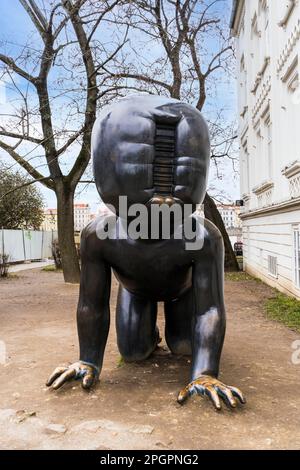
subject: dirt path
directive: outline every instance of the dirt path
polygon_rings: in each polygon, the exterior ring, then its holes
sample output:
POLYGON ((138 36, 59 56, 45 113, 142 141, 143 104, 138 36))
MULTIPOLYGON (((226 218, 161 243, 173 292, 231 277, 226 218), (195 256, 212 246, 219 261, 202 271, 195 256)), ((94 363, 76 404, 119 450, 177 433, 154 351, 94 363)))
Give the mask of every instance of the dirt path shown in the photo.
MULTIPOLYGON (((239 386, 247 396, 248 405, 233 412, 226 409, 217 414, 206 400, 194 397, 184 408, 176 404, 177 391, 189 380, 189 359, 173 357, 162 349, 145 363, 118 366, 119 354, 116 346, 113 320, 107 347, 101 381, 91 393, 84 392, 78 383, 72 383, 56 393, 45 388, 44 382, 49 373, 58 364, 77 359, 77 341, 75 320, 78 286, 64 285, 60 274, 31 270, 20 273, 18 278, 0 282, 0 340, 6 343, 8 359, 0 368, 0 448, 45 449, 49 448, 108 449, 282 449, 300 449, 300 367, 291 364, 292 344, 300 336, 280 325, 265 319, 261 310, 262 300, 271 293, 268 287, 254 281, 240 282, 227 282, 226 289, 228 325, 220 376, 228 384, 239 386)), ((116 285, 114 285, 112 300, 112 313, 115 305, 116 285)), ((163 332, 163 317, 160 309, 159 323, 163 332)))

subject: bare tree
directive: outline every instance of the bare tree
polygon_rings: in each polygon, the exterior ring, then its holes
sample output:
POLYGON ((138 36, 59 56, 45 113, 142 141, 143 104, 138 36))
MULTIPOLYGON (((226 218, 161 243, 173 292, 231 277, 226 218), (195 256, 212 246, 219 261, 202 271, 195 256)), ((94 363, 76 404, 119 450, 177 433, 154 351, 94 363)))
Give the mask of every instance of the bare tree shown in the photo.
MULTIPOLYGON (((112 64, 104 69, 117 81, 118 86, 139 86, 140 90, 162 94, 189 102, 201 111, 210 98, 212 107, 216 108, 216 103, 211 99, 226 74, 230 73, 233 51, 228 26, 224 22, 224 7, 228 6, 225 0, 131 0, 124 6, 121 22, 131 26, 131 49, 125 48, 112 64)), ((232 146, 235 137, 232 126, 221 127, 219 115, 216 124, 216 109, 214 109, 211 118, 212 148, 212 157, 215 164, 225 157, 234 160, 232 146)), ((213 199, 207 194, 204 203, 205 215, 217 225, 223 235, 226 253, 226 269, 239 270, 238 265, 224 224, 213 199)))
POLYGON ((104 69, 117 54, 126 42, 126 27, 112 30, 107 27, 107 20, 113 21, 114 11, 120 7, 122 0, 49 0, 46 4, 40 0, 18 0, 29 16, 36 32, 21 46, 13 45, 7 41, 2 47, 0 58, 2 65, 0 78, 6 80, 9 97, 9 109, 4 114, 0 128, 0 147, 36 181, 56 193, 58 214, 58 232, 65 282, 79 282, 79 267, 74 238, 74 224, 73 205, 75 189, 86 169, 90 158, 90 140, 92 127, 95 120, 97 105, 102 106, 118 95, 118 86, 105 76, 104 69))
POLYGON ((73 205, 75 189, 86 169, 90 158, 90 142, 92 126, 95 120, 97 107, 107 103, 118 94, 118 88, 111 85, 100 73, 102 66, 110 62, 126 42, 126 33, 110 32, 104 23, 109 16, 111 21, 115 10, 122 2, 114 0, 101 1, 87 0, 78 0, 48 1, 46 9, 43 2, 32 0, 19 0, 28 15, 35 29, 35 34, 21 46, 11 46, 8 40, 3 46, 0 56, 2 78, 7 84, 10 108, 4 115, 3 123, 0 128, 0 147, 34 179, 55 192, 57 200, 58 218, 58 232, 65 282, 79 282, 79 265, 74 240, 74 226, 73 205), (102 34, 99 30, 104 25, 102 34))

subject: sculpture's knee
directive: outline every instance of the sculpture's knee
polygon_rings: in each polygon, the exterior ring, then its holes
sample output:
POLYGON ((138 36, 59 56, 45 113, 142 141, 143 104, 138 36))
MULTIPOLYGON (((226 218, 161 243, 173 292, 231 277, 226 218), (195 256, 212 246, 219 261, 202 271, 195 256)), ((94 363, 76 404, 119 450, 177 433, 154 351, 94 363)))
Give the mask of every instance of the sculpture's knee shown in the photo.
POLYGON ((136 348, 120 347, 120 344, 119 347, 119 351, 121 355, 125 362, 137 362, 142 361, 146 359, 152 354, 153 350, 153 348, 136 348))
POLYGON ((168 347, 172 353, 172 354, 177 355, 190 356, 192 353, 191 342, 188 340, 180 339, 170 340, 170 338, 166 338, 168 347))

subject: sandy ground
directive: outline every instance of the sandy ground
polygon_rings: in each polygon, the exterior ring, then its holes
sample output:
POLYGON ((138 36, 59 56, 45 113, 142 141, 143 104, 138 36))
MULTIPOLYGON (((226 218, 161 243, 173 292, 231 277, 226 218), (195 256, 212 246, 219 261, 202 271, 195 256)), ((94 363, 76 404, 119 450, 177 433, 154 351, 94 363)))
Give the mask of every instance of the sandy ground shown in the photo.
MULTIPOLYGON (((75 320, 78 286, 65 285, 60 274, 32 270, 19 273, 17 278, 0 281, 0 349, 6 346, 7 360, 0 368, 0 449, 220 449, 300 449, 300 366, 291 364, 292 344, 300 336, 286 328, 265 318, 262 312, 262 301, 272 293, 265 285, 251 281, 226 283, 228 326, 221 368, 221 377, 227 384, 239 386, 247 396, 248 404, 232 412, 225 408, 218 414, 206 399, 194 397, 182 408, 176 402, 177 393, 189 380, 189 358, 172 357, 164 347, 159 349, 152 358, 142 363, 119 366, 119 355, 116 344, 113 320, 107 346, 101 381, 91 392, 84 392, 78 382, 73 382, 57 392, 47 389, 43 383, 55 366, 77 359, 77 340, 75 320)), ((116 289, 115 283, 111 304, 114 312, 116 289)), ((163 332, 163 316, 160 308, 159 325, 163 332)))

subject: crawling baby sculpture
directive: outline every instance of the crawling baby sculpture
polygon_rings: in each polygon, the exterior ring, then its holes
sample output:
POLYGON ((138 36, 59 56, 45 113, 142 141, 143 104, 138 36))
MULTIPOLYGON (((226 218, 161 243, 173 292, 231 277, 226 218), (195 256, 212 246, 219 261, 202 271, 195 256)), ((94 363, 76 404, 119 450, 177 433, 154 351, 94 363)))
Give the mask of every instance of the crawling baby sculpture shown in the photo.
POLYGON ((46 384, 57 389, 70 379, 81 379, 83 388, 90 388, 100 375, 110 322, 109 304, 111 284, 111 268, 119 281, 119 288, 116 315, 117 340, 120 353, 125 361, 137 361, 147 359, 156 348, 159 340, 159 333, 156 325, 158 301, 164 301, 165 319, 165 337, 172 354, 192 356, 191 382, 179 393, 178 400, 182 404, 192 393, 209 397, 217 409, 221 408, 221 397, 228 406, 235 407, 238 400, 245 404, 245 399, 239 389, 224 384, 217 379, 225 331, 225 311, 223 293, 223 242, 218 229, 210 222, 193 215, 193 226, 197 228, 194 241, 202 241, 197 249, 188 249, 185 237, 174 236, 184 224, 185 214, 180 221, 168 220, 172 236, 164 238, 160 229, 158 237, 125 237, 118 234, 123 219, 119 211, 119 196, 127 196, 128 207, 138 203, 143 204, 149 213, 153 206, 162 207, 177 205, 182 208, 189 204, 194 208, 203 201, 206 192, 210 155, 210 148, 208 128, 201 114, 193 107, 176 100, 157 96, 135 96, 124 99, 104 109, 95 123, 92 138, 92 151, 95 181, 102 200, 115 208, 117 215, 114 227, 106 238, 99 235, 99 228, 108 227, 111 216, 104 215, 89 224, 82 233, 81 250, 82 267, 77 319, 80 348, 80 360, 68 367, 57 367, 46 384))

